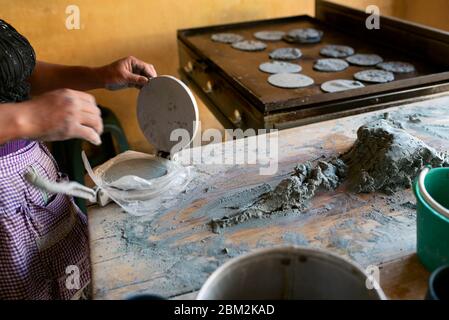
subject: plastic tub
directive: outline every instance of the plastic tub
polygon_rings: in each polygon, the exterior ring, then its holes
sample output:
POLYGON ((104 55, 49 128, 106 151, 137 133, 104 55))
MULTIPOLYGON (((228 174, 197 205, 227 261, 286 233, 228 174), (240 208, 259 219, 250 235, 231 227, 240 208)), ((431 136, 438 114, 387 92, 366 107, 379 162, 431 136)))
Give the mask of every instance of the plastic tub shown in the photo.
POLYGON ((438 168, 430 169, 430 167, 425 167, 415 182, 413 188, 414 193, 417 200, 417 253, 419 258, 426 268, 431 272, 441 266, 449 263, 449 217, 446 216, 449 206, 449 168, 438 168))

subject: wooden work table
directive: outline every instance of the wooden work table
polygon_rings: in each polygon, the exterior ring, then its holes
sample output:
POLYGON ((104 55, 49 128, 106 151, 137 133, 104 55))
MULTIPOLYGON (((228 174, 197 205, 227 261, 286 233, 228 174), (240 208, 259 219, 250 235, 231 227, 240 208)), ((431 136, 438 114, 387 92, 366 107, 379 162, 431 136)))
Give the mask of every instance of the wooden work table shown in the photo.
POLYGON ((245 190, 252 189, 254 199, 267 188, 266 183, 272 186, 291 173, 296 164, 326 156, 336 155, 349 149, 356 138, 356 130, 366 122, 383 117, 387 111, 390 118, 401 122, 409 132, 438 150, 449 150, 449 96, 440 96, 424 101, 407 104, 378 112, 369 113, 308 125, 279 132, 279 170, 275 176, 260 176, 258 165, 238 165, 218 166, 202 164, 193 166, 194 178, 185 192, 165 203, 166 208, 160 210, 152 217, 134 217, 124 213, 115 203, 104 207, 90 207, 88 211, 92 269, 93 293, 95 299, 122 299, 134 293, 154 293, 170 298, 182 297, 193 298, 209 275, 220 265, 229 259, 257 248, 289 244, 319 247, 350 258, 364 267, 375 265, 380 266, 380 284, 390 299, 423 299, 426 290, 428 274, 415 255, 416 237, 416 224, 415 200, 411 190, 405 190, 390 196, 379 194, 355 194, 346 191, 344 185, 333 192, 322 192, 313 199, 305 212, 277 216, 226 229, 220 234, 214 234, 207 223, 213 218, 221 217, 227 213, 227 202, 238 202, 239 196, 245 190), (409 120, 410 115, 417 115, 419 122, 409 120))

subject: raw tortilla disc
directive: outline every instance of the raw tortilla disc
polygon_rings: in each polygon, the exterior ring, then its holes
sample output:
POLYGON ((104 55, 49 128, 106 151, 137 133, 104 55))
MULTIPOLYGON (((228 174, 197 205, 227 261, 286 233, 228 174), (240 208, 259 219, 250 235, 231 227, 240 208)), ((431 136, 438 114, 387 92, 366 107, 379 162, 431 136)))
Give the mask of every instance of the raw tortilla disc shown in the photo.
POLYGON ((271 85, 282 88, 289 88, 289 89, 306 87, 311 85, 315 82, 313 79, 307 76, 300 74, 285 73, 276 74, 272 75, 268 78, 268 81, 271 85))
POLYGON ((383 60, 379 55, 373 54, 356 54, 346 58, 347 61, 352 64, 360 66, 374 66, 382 62, 383 62, 383 60))
POLYGON ((272 62, 267 62, 263 63, 259 66, 259 70, 263 72, 269 73, 271 74, 284 73, 295 73, 299 72, 303 69, 300 65, 282 61, 270 61, 272 62))
POLYGON ((354 78, 360 81, 375 83, 385 83, 393 81, 395 78, 393 73, 388 71, 372 69, 371 70, 367 70, 361 71, 355 74, 354 78))
POLYGON ((286 42, 293 43, 310 44, 317 43, 321 42, 321 38, 316 38, 312 39, 312 38, 309 39, 299 40, 295 38, 291 37, 287 35, 286 34, 283 38, 286 42))
POLYGON ((136 176, 146 180, 149 180, 161 177, 167 174, 168 170, 156 158, 149 158, 147 159, 131 159, 126 161, 122 161, 117 163, 113 165, 105 172, 104 176, 104 180, 110 183, 118 180, 124 176, 136 176))
POLYGON ((348 46, 340 45, 327 45, 321 49, 320 54, 324 56, 335 58, 345 58, 354 54, 355 52, 353 48, 348 46))
POLYGON ((394 61, 390 61, 388 62, 383 62, 378 64, 377 67, 383 70, 395 73, 409 73, 414 72, 416 71, 415 66, 411 64, 406 62, 394 61))
POLYGON ((299 59, 302 55, 302 53, 300 49, 294 48, 280 48, 271 52, 269 55, 270 58, 276 60, 294 60, 299 59))
POLYGON ((284 40, 289 41, 287 42, 306 43, 316 43, 320 42, 322 37, 324 33, 322 31, 311 28, 302 28, 298 29, 294 29, 290 31, 284 36, 284 40))
POLYGON ((219 34, 214 34, 210 37, 213 41, 223 43, 230 44, 241 41, 245 38, 244 37, 240 35, 232 33, 217 33, 219 34))
POLYGON ((259 41, 249 40, 243 40, 245 41, 241 41, 233 43, 232 46, 233 48, 244 51, 262 51, 266 49, 267 45, 264 43, 259 41))
POLYGON ((358 81, 352 80, 332 80, 326 82, 322 84, 321 88, 324 92, 328 92, 330 93, 343 91, 360 88, 364 87, 366 86, 362 83, 358 81))
POLYGON ((282 39, 282 38, 285 34, 285 32, 281 31, 262 31, 254 33, 254 37, 259 40, 266 41, 278 41, 282 39))
POLYGON ((327 58, 329 59, 321 59, 317 60, 314 66, 314 69, 319 71, 330 72, 337 72, 342 71, 348 68, 349 64, 345 61, 341 59, 327 58))

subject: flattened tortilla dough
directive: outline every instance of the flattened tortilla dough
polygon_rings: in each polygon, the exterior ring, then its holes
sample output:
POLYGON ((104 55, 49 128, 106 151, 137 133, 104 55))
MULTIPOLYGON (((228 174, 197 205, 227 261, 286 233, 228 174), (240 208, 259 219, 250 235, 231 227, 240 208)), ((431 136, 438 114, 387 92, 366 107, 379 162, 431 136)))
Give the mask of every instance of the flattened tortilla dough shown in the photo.
POLYGON ((349 65, 345 60, 332 58, 328 58, 324 59, 321 59, 317 60, 314 66, 314 69, 319 71, 328 72, 337 72, 342 71, 348 68, 350 66, 349 65))
POLYGON ((321 49, 320 52, 321 55, 333 58, 345 58, 349 56, 354 55, 355 51, 352 47, 341 45, 327 45, 321 49))
POLYGON ((383 58, 378 55, 374 54, 356 54, 346 58, 346 62, 347 61, 352 64, 360 66, 374 66, 382 62, 383 62, 383 58))
POLYGON ((411 73, 416 71, 415 67, 411 64, 406 62, 396 61, 390 61, 386 62, 378 63, 377 67, 383 70, 395 73, 411 73))
POLYGON ((323 36, 323 31, 318 30, 311 28, 298 28, 300 29, 295 29, 291 30, 284 36, 284 40, 288 42, 299 43, 316 43, 320 42, 323 36))
POLYGON ((343 91, 360 88, 365 87, 365 85, 361 82, 353 80, 338 79, 336 80, 327 81, 321 85, 321 89, 325 92, 331 93, 343 91))
POLYGON ((312 85, 315 81, 313 79, 307 76, 300 74, 285 73, 276 74, 272 75, 268 78, 268 81, 271 85, 282 88, 287 88, 289 89, 306 87, 312 85))
POLYGON ((245 38, 244 37, 240 35, 232 33, 219 33, 211 35, 211 38, 213 41, 223 43, 230 44, 241 41, 245 38))
POLYGON ((354 78, 357 80, 366 82, 375 83, 385 83, 389 82, 394 81, 395 78, 393 73, 388 71, 373 69, 369 69, 371 70, 366 70, 358 72, 354 74, 354 78))
POLYGON ((300 49, 296 48, 278 48, 270 53, 269 56, 271 59, 278 60, 294 60, 298 59, 302 56, 302 52, 300 49))
POLYGON ((263 63, 259 66, 259 70, 263 72, 272 74, 283 73, 296 73, 301 71, 303 69, 300 65, 282 61, 272 61, 263 63))
POLYGON ((146 180, 150 180, 161 177, 167 174, 168 170, 163 164, 155 158, 149 158, 147 159, 133 159, 125 161, 120 162, 111 166, 105 173, 104 180, 110 183, 115 181, 125 176, 137 176, 141 178, 146 180))
POLYGON ((262 51, 266 49, 267 45, 264 43, 260 41, 248 40, 244 40, 242 41, 236 42, 232 44, 232 47, 239 50, 246 51, 262 51))
POLYGON ((259 40, 266 41, 278 41, 282 39, 285 34, 285 32, 281 31, 261 31, 254 33, 254 37, 259 40))

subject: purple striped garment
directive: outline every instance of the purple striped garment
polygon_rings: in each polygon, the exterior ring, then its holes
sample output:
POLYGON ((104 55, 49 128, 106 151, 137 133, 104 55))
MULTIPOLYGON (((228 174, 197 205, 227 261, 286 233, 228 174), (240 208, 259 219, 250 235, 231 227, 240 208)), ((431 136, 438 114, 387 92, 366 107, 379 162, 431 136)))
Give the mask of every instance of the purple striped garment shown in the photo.
POLYGON ((53 181, 64 179, 58 172, 56 163, 46 148, 41 143, 31 142, 23 148, 0 158, 0 299, 70 299, 90 282, 90 265, 88 255, 87 217, 76 207, 71 198, 61 194, 47 195, 29 184, 24 178, 24 174, 31 166, 42 176, 53 181), (79 270, 79 287, 73 277, 77 275, 79 270))
POLYGON ((21 139, 22 140, 17 140, 5 143, 6 144, 0 145, 0 157, 3 157, 7 155, 18 151, 21 149, 26 147, 32 141, 21 139))

